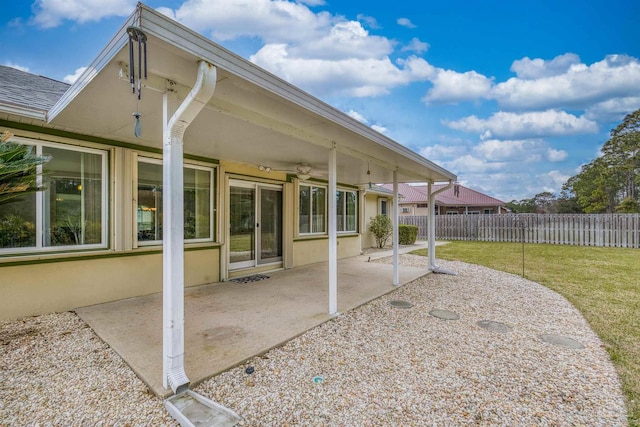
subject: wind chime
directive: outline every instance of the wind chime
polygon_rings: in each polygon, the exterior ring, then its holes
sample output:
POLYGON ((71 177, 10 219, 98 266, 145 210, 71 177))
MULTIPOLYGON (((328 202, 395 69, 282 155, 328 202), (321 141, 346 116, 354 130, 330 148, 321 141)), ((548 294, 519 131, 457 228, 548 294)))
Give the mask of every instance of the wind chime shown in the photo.
POLYGON ((368 161, 368 168, 367 172, 368 180, 368 188, 371 189, 372 189, 371 176, 370 165, 370 161, 368 161))
MULTIPOLYGON (((126 29, 129 36, 129 76, 133 95, 137 94, 136 110, 139 110, 139 102, 141 98, 142 78, 147 79, 147 37, 139 28, 131 26, 126 29), (136 78, 135 44, 137 44, 138 61, 137 74, 137 81, 136 78), (143 74, 144 67, 144 76, 143 74)), ((140 111, 136 111, 131 115, 135 118, 134 131, 135 137, 139 138, 142 132, 141 115, 140 111)))

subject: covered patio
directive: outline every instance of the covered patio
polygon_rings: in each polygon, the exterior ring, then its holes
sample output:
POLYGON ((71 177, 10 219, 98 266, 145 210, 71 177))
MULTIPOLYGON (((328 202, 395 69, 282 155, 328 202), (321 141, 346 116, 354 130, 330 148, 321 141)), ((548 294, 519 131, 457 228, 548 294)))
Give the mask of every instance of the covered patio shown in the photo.
MULTIPOLYGON (((191 381, 195 384, 269 350, 334 317, 326 311, 328 263, 322 262, 286 270, 264 273, 268 278, 243 284, 231 281, 186 288, 185 293, 185 369, 191 381)), ((123 358, 156 395, 166 397, 173 393, 162 385, 162 293, 156 294, 80 308, 75 311, 97 334, 123 358)), ((390 254, 384 252, 343 259, 338 262, 338 311, 345 312, 398 288, 393 285, 393 265, 368 261, 390 254)), ((400 283, 405 284, 426 274, 428 270, 402 266, 400 270, 400 283)), ((405 252, 416 247, 401 248, 405 252)))

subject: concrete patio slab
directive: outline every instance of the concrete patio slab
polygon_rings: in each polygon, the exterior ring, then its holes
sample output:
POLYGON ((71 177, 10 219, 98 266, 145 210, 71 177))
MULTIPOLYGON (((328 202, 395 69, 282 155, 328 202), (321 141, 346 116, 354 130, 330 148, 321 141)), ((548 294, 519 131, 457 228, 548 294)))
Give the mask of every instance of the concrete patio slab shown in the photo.
MULTIPOLYGON (((185 293, 185 370, 193 385, 237 365, 254 356, 263 353, 332 318, 328 313, 328 263, 318 263, 311 265, 268 273, 269 279, 246 283, 225 282, 186 288, 185 293)), ((77 314, 109 345, 123 358, 154 393, 164 398, 173 392, 162 387, 162 293, 150 295, 76 309, 77 314)), ((344 312, 396 289, 392 283, 393 265, 369 262, 367 256, 361 256, 338 261, 338 310, 344 312)), ((404 284, 427 274, 427 270, 400 266, 400 283, 404 284)))

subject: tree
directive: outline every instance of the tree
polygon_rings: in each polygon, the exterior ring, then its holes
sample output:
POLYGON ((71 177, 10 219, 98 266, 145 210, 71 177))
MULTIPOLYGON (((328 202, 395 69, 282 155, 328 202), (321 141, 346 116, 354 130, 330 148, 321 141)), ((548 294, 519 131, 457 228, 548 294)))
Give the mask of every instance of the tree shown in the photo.
POLYGON ((513 200, 504 205, 514 213, 536 213, 536 208, 535 204, 534 199, 523 199, 519 201, 513 200))
POLYGON ((637 201, 638 194, 640 163, 640 109, 628 115, 627 115, 621 124, 611 131, 611 137, 604 145, 602 151, 614 173, 620 181, 622 197, 627 197, 637 201))
POLYGON ((616 211, 627 211, 640 202, 640 195, 638 189, 640 185, 640 109, 627 115, 619 126, 611 131, 611 138, 605 142, 602 148, 602 156, 595 159, 582 167, 580 173, 568 180, 563 189, 576 197, 578 204, 588 213, 612 213, 616 211))
POLYGON ((0 136, 0 205, 7 203, 14 197, 42 190, 43 186, 38 181, 39 172, 37 167, 49 161, 50 157, 34 155, 33 147, 10 141, 8 140, 14 136, 9 132, 4 131, 0 136))
POLYGON ((388 216, 379 214, 370 221, 369 227, 369 231, 374 235, 376 242, 378 248, 383 248, 391 235, 393 230, 392 222, 388 216))

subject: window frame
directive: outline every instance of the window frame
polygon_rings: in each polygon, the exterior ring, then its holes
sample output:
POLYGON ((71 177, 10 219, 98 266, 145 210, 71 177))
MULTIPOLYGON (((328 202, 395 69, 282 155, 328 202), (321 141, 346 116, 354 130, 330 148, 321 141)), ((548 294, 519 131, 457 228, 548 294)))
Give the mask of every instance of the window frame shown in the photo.
MULTIPOLYGON (((100 219, 101 223, 100 243, 57 246, 44 244, 46 231, 45 222, 46 212, 43 211, 47 205, 45 199, 49 193, 47 189, 39 191, 34 194, 35 202, 35 246, 21 247, 0 248, 0 255, 20 255, 42 253, 74 252, 89 251, 108 248, 109 243, 110 223, 109 219, 110 211, 110 189, 109 185, 110 175, 110 151, 106 149, 95 148, 79 145, 55 142, 47 140, 36 140, 24 137, 15 136, 10 139, 19 144, 34 147, 37 155, 42 156, 44 147, 80 153, 96 154, 100 156, 101 175, 101 195, 100 199, 101 207, 100 219)), ((38 185, 43 185, 43 169, 46 174, 47 162, 43 165, 37 166, 37 181, 38 185)))
MULTIPOLYGON (((184 244, 203 243, 215 242, 216 201, 215 199, 216 173, 216 168, 213 166, 206 166, 189 162, 183 162, 183 174, 185 169, 190 169, 201 170, 209 172, 209 236, 205 238, 184 239, 184 244)), ((138 240, 139 230, 138 216, 139 200, 139 163, 153 164, 163 166, 163 159, 142 154, 137 154, 134 164, 136 169, 134 187, 136 193, 135 202, 133 208, 133 215, 134 231, 133 235, 134 243, 134 247, 140 247, 161 246, 164 240, 138 240)))
POLYGON ((299 236, 320 236, 328 234, 328 199, 327 197, 328 189, 326 185, 319 185, 315 183, 300 183, 298 186, 298 226, 297 230, 299 236), (324 189, 325 196, 324 197, 324 206, 323 231, 313 232, 313 215, 314 217, 312 190, 314 188, 324 189), (303 187, 309 187, 309 220, 308 224, 310 232, 301 232, 300 229, 301 222, 300 215, 300 193, 303 187))
MULTIPOLYGON (((338 205, 338 193, 343 193, 344 195, 343 199, 342 214, 344 219, 343 224, 343 230, 338 229, 337 232, 339 234, 351 234, 358 233, 359 227, 358 229, 359 223, 358 219, 359 213, 359 198, 358 191, 353 189, 338 188, 336 191, 336 216, 338 216, 340 208, 338 205), (350 193, 354 194, 355 205, 355 209, 354 218, 355 216, 354 229, 352 230, 346 230, 347 220, 347 200, 346 193, 350 193)), ((336 225, 338 223, 336 217, 336 225)))

